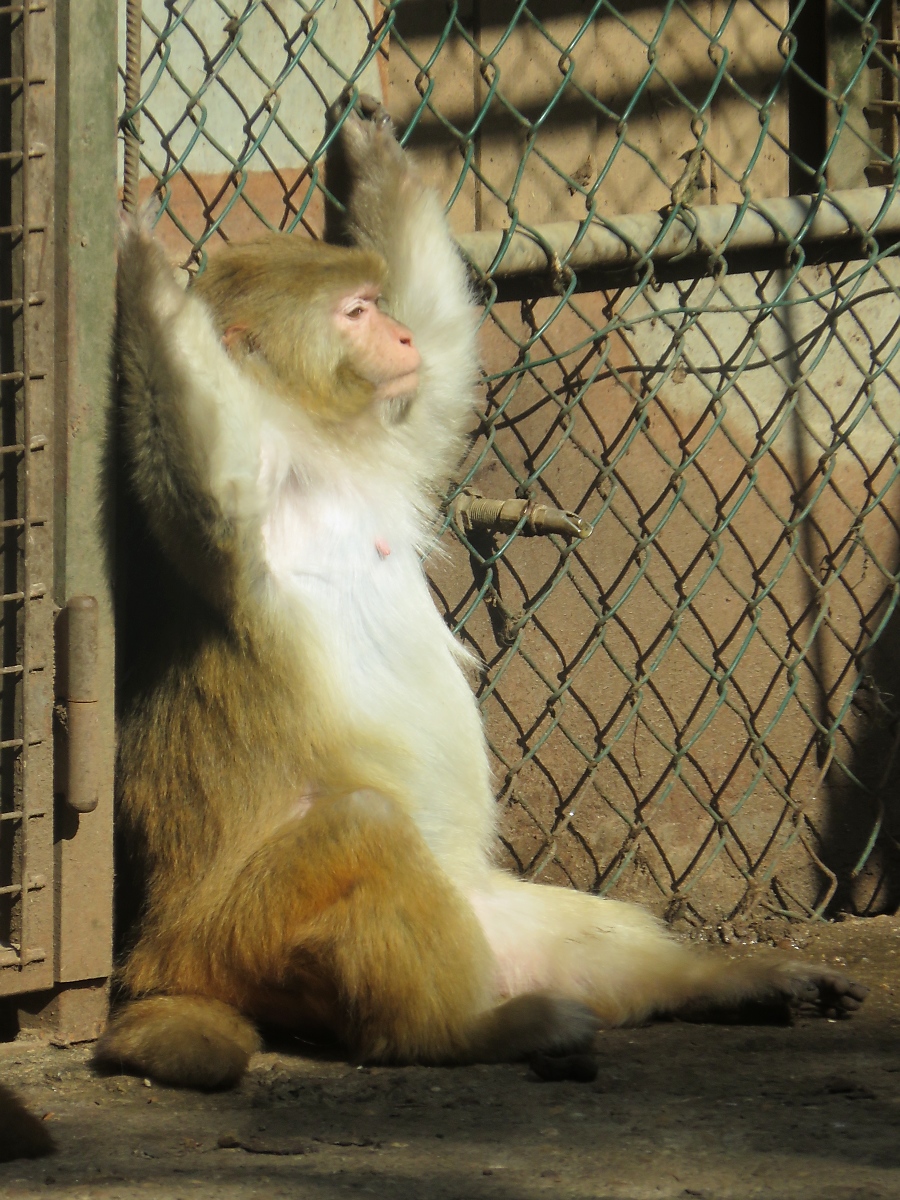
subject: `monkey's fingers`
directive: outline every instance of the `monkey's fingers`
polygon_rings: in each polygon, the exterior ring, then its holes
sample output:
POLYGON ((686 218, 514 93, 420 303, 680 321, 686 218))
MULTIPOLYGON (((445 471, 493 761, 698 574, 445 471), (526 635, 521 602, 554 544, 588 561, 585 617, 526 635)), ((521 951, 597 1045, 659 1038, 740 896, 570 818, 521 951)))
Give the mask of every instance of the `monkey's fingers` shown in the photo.
POLYGON ((379 99, 367 93, 361 93, 358 102, 358 109, 363 118, 374 123, 378 127, 392 126, 391 116, 379 99))
POLYGON ((346 89, 329 108, 327 114, 331 123, 335 124, 344 116, 344 129, 349 124, 354 123, 363 125, 370 124, 380 129, 393 128, 392 118, 380 99, 368 93, 360 93, 354 100, 353 89, 346 89))

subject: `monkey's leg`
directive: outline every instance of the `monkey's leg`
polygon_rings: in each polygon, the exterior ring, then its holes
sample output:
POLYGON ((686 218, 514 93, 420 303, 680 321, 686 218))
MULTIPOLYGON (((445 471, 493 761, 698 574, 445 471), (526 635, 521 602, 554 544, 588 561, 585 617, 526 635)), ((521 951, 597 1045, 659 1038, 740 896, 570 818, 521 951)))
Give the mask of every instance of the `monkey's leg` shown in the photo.
POLYGON ((231 969, 244 985, 259 984, 263 1018, 275 992, 277 1010, 289 1019, 292 1002, 298 1024, 311 1017, 328 1024, 358 1057, 371 1061, 462 1061, 518 1058, 539 1048, 550 1051, 582 1048, 592 1040, 597 1024, 589 1009, 576 1001, 545 995, 522 996, 498 1008, 494 1006, 495 962, 476 918, 462 895, 440 869, 411 819, 396 802, 378 793, 366 790, 316 803, 306 816, 290 821, 251 858, 235 881, 231 902, 218 918, 230 930, 231 969))
POLYGON ((473 904, 499 962, 505 994, 545 987, 590 1004, 605 1025, 637 1024, 655 1014, 671 1013, 697 1016, 718 1010, 733 1012, 748 1004, 779 1005, 808 1001, 817 1002, 823 1010, 846 1014, 859 1007, 867 990, 837 972, 775 952, 738 960, 677 942, 652 915, 637 906, 562 889, 523 883, 495 874, 492 887, 473 896, 473 904))
POLYGON ((316 802, 307 814, 288 821, 250 856, 222 886, 221 870, 211 869, 204 900, 204 881, 168 929, 162 920, 137 946, 122 975, 135 993, 163 992, 133 1001, 114 1015, 94 1054, 98 1065, 145 1074, 170 1084, 210 1088, 236 1083, 258 1043, 252 1018, 293 1028, 324 1027, 335 1033, 363 1060, 439 1062, 513 1060, 535 1052, 566 1053, 589 1048, 599 1023, 591 1009, 576 999, 537 992, 495 1004, 496 963, 471 907, 439 868, 413 822, 397 803, 375 792, 361 791, 316 802))
POLYGON ((220 956, 239 999, 255 1016, 301 1027, 308 1022, 329 1026, 361 1059, 388 1061, 462 1061, 518 1058, 540 1048, 551 1051, 581 1048, 592 1039, 597 1023, 589 1009, 576 1001, 544 995, 521 997, 498 1009, 494 1005, 495 962, 471 907, 437 865, 412 820, 394 800, 368 790, 317 802, 305 816, 289 821, 252 856, 235 879, 229 899, 214 916, 219 928, 228 932, 220 956))

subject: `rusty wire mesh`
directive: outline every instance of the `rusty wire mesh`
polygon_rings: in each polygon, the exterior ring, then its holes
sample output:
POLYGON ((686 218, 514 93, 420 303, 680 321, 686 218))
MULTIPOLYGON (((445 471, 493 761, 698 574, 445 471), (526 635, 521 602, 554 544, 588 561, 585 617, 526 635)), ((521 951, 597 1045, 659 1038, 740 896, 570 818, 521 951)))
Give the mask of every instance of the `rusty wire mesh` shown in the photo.
POLYGON ((670 917, 758 937, 765 917, 811 918, 841 905, 872 912, 896 904, 900 882, 896 793, 898 532, 897 237, 898 0, 788 0, 628 3, 429 4, 299 0, 145 0, 141 41, 122 46, 124 139, 139 150, 124 185, 162 200, 159 229, 178 259, 200 266, 218 242, 270 227, 322 234, 326 107, 347 85, 383 94, 465 246, 473 230, 505 230, 482 265, 485 412, 454 488, 547 500, 591 521, 591 540, 465 533, 447 517, 449 560, 433 565, 434 590, 451 623, 487 664, 480 689, 503 811, 501 855, 522 873, 646 902, 670 917), (749 251, 740 236, 764 200, 804 193, 811 197, 793 225, 773 218, 749 251), (546 249, 544 270, 511 282, 507 276, 517 229, 546 249), (612 231, 624 253, 577 267, 579 248, 591 229, 612 231), (816 242, 815 219, 830 198, 844 221, 838 237, 816 242), (657 214, 648 239, 637 238, 623 213, 657 214), (702 214, 726 214, 724 235, 708 243, 702 214), (687 231, 675 252, 665 239, 687 231))

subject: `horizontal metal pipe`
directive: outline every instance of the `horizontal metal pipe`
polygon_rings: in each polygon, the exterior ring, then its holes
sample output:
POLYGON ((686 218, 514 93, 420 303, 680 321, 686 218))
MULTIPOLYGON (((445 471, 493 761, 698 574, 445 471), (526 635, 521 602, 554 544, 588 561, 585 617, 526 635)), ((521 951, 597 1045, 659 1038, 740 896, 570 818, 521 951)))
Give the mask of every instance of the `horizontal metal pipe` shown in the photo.
MULTIPOLYGON (((625 267, 648 255, 655 261, 666 261, 683 254, 709 255, 728 251, 777 248, 798 237, 808 219, 809 225, 802 237, 803 244, 874 234, 900 234, 900 193, 888 201, 889 188, 873 187, 830 192, 821 202, 809 195, 781 198, 757 202, 738 219, 740 206, 733 204, 699 206, 680 212, 662 232, 670 216, 654 212, 631 214, 591 222, 576 248, 571 249, 581 227, 575 220, 533 226, 534 233, 517 228, 493 274, 496 278, 543 272, 557 260, 575 269, 625 267)), ((466 256, 483 272, 489 271, 506 235, 501 229, 469 233, 458 240, 466 256)))

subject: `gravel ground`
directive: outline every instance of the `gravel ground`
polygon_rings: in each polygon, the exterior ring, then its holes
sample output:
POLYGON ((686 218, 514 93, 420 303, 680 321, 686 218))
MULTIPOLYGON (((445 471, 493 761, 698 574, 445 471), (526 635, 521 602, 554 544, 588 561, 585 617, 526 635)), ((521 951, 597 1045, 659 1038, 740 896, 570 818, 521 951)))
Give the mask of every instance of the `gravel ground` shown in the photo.
POLYGON ((59 1048, 23 1039, 0 1045, 0 1080, 13 1088, 52 1130, 58 1149, 54 1157, 0 1165, 0 1196, 14 1200, 51 1197, 185 1200, 296 1197, 324 1200, 360 1193, 406 1198, 517 1200, 521 1197, 634 1198, 705 1197, 711 1200, 764 1196, 788 1200, 850 1200, 900 1196, 900 918, 844 921, 804 936, 806 956, 843 964, 872 991, 860 1015, 840 1023, 802 1014, 792 1026, 730 1026, 669 1023, 603 1033, 595 1083, 542 1082, 524 1065, 459 1068, 361 1068, 306 1055, 302 1046, 280 1046, 257 1056, 241 1086, 229 1093, 202 1095, 159 1087, 131 1077, 96 1077, 89 1068, 90 1047, 59 1048))

